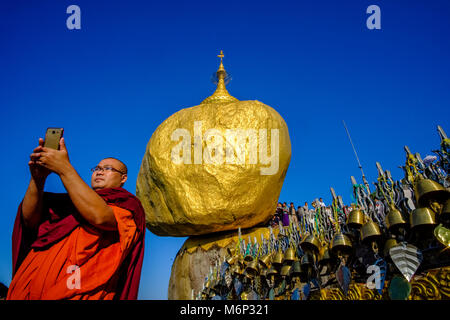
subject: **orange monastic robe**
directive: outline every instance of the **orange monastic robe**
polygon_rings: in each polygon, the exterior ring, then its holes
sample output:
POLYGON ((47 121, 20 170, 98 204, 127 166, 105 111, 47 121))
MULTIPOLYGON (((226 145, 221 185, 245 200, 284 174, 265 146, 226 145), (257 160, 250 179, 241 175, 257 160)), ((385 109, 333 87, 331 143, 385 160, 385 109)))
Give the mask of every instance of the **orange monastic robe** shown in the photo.
POLYGON ((9 288, 7 299, 21 300, 28 299, 34 300, 39 299, 51 300, 62 299, 113 299, 118 279, 119 268, 127 254, 137 240, 137 228, 130 211, 114 206, 110 206, 113 210, 117 223, 117 231, 103 231, 86 224, 80 225, 73 230, 69 235, 45 250, 38 250, 32 249, 21 264, 13 278, 9 288))

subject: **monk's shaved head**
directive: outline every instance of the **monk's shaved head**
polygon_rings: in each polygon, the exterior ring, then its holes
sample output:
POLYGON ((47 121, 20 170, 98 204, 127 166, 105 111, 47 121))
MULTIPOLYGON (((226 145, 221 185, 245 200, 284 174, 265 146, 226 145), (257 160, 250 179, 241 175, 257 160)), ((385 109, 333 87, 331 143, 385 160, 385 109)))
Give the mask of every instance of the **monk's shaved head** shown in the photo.
POLYGON ((117 168, 121 171, 126 174, 127 174, 127 166, 120 160, 116 158, 112 157, 106 157, 108 158, 104 158, 103 160, 107 159, 111 159, 115 160, 120 164, 121 168, 117 168))

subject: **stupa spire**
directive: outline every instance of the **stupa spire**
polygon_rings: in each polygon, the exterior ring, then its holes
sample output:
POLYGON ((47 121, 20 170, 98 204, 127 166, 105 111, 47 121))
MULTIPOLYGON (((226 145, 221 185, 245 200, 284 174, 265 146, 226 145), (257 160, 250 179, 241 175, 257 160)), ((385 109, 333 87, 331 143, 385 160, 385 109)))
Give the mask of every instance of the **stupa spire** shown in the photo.
POLYGON ((216 73, 217 81, 217 87, 214 93, 210 96, 204 100, 203 100, 201 104, 212 103, 226 103, 233 102, 238 100, 230 95, 226 88, 225 80, 227 76, 227 73, 224 67, 223 62, 224 55, 222 49, 219 55, 216 56, 220 58, 220 64, 218 69, 216 73))

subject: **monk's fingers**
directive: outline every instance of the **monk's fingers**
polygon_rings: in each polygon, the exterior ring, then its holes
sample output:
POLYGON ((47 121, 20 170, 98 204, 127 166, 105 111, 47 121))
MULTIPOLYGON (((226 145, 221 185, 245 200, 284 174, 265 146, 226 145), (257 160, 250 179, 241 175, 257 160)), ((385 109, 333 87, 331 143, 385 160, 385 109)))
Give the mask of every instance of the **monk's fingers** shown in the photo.
POLYGON ((41 156, 41 153, 32 153, 30 156, 30 160, 34 161, 38 160, 41 156))
POLYGON ((40 145, 41 146, 36 147, 33 151, 33 153, 42 152, 44 148, 44 147, 40 145))
POLYGON ((39 146, 43 146, 44 144, 44 139, 40 138, 39 139, 39 146))
POLYGON ((43 161, 40 159, 35 161, 36 164, 41 166, 46 167, 46 165, 45 161, 43 161))

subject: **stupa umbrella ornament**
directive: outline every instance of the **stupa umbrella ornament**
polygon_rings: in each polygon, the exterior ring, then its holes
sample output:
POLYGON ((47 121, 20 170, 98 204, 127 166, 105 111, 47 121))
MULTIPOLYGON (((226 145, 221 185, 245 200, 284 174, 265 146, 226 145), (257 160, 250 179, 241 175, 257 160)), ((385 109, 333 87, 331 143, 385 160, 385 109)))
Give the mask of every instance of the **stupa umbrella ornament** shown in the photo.
MULTIPOLYGON (((232 77, 230 73, 226 71, 224 71, 223 78, 224 84, 226 85, 230 84, 229 83, 232 79, 232 77)), ((211 77, 211 82, 215 84, 216 85, 218 84, 220 79, 218 73, 216 72, 214 72, 211 77)), ((219 55, 217 55, 221 60, 221 64, 223 64, 223 60, 224 56, 223 51, 221 50, 219 55)))

